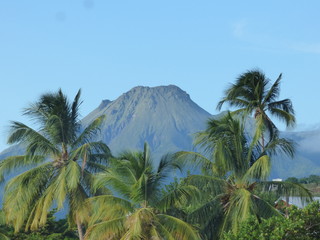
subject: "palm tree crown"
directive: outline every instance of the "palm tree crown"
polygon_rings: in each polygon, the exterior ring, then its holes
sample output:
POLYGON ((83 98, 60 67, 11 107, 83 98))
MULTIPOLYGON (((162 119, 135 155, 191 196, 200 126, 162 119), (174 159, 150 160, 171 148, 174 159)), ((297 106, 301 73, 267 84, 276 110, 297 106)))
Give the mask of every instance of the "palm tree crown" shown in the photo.
POLYGON ((293 126, 295 122, 294 110, 290 99, 278 100, 280 92, 280 82, 283 74, 280 74, 276 81, 270 86, 270 81, 260 70, 251 70, 253 71, 248 71, 238 77, 235 83, 230 86, 225 92, 225 97, 217 104, 217 109, 221 110, 221 108, 224 103, 228 103, 232 107, 240 108, 235 112, 246 114, 244 115, 252 114, 256 120, 257 124, 257 130, 261 133, 258 133, 264 142, 263 133, 267 129, 269 133, 269 139, 272 139, 277 132, 277 128, 267 113, 278 118, 279 120, 284 121, 287 126, 293 126))
POLYGON ((80 133, 79 109, 80 103, 80 89, 71 104, 60 89, 57 93, 43 94, 40 99, 25 110, 24 114, 30 117, 40 128, 36 130, 20 122, 12 122, 8 144, 20 143, 26 148, 25 155, 9 157, 2 161, 0 167, 0 176, 3 181, 3 175, 18 167, 30 168, 12 179, 6 185, 4 205, 7 221, 13 225, 17 232, 24 224, 26 229, 34 230, 45 224, 48 212, 54 203, 61 209, 67 200, 69 208, 69 223, 77 223, 80 240, 82 236, 82 225, 84 221, 85 211, 83 202, 92 192, 92 185, 93 179, 91 172, 104 168, 102 164, 110 154, 109 148, 103 142, 90 142, 91 137, 99 130, 99 125, 103 122, 104 116, 97 118, 80 133))
POLYGON ((164 156, 157 167, 154 167, 154 163, 150 157, 149 149, 146 143, 143 152, 126 152, 120 155, 119 159, 113 160, 112 165, 107 171, 98 175, 96 184, 97 187, 106 185, 111 187, 115 193, 115 196, 109 195, 94 197, 89 201, 93 204, 93 214, 91 218, 91 224, 86 235, 86 239, 106 239, 110 240, 123 239, 143 239, 141 240, 154 239, 191 240, 199 238, 196 232, 190 225, 175 217, 165 213, 168 208, 178 202, 184 201, 193 192, 191 187, 185 187, 174 189, 172 191, 164 193, 161 189, 163 187, 164 181, 172 170, 177 167, 171 159, 169 155, 164 156))

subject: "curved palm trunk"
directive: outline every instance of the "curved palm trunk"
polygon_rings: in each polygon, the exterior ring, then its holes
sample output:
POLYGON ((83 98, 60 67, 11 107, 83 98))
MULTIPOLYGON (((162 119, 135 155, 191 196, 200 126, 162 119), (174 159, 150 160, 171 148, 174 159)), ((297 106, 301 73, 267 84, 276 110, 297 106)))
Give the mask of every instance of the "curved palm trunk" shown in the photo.
POLYGON ((76 219, 77 228, 79 237, 79 240, 84 240, 84 236, 83 232, 82 225, 78 217, 76 219))

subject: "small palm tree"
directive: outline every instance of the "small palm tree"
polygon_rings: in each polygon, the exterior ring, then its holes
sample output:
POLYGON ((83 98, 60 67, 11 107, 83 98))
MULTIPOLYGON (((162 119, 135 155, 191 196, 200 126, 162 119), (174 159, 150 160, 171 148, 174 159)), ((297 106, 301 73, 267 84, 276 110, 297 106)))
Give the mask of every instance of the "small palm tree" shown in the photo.
POLYGON ((88 229, 86 239, 106 239, 110 240, 123 239, 141 239, 145 240, 154 239, 191 240, 199 238, 193 227, 185 222, 173 216, 165 214, 165 210, 176 203, 185 201, 194 192, 194 187, 189 186, 173 189, 169 192, 161 191, 165 180, 172 170, 177 167, 171 160, 169 155, 162 158, 157 168, 155 168, 150 156, 148 145, 145 143, 143 152, 126 152, 120 155, 119 159, 114 161, 106 172, 99 174, 97 178, 96 187, 109 186, 114 190, 116 196, 110 195, 94 197, 89 201, 93 204, 93 214, 91 217, 91 225, 88 229))
POLYGON ((293 126, 295 122, 294 112, 292 104, 290 99, 278 100, 280 92, 280 82, 282 77, 282 73, 270 88, 270 81, 260 70, 252 70, 240 75, 234 84, 231 85, 225 92, 225 96, 218 104, 217 109, 220 111, 224 103, 228 103, 232 107, 240 108, 235 112, 240 113, 246 116, 252 113, 256 121, 256 138, 262 140, 262 149, 266 144, 264 134, 267 130, 269 134, 269 141, 278 133, 277 128, 270 118, 268 114, 277 117, 279 120, 284 121, 287 126, 293 126))
POLYGON ((287 140, 274 137, 265 147, 263 151, 256 145, 252 145, 250 136, 246 135, 243 126, 240 121, 232 117, 232 114, 228 113, 223 117, 219 119, 212 119, 208 121, 207 129, 197 135, 196 143, 205 149, 206 157, 198 153, 190 152, 180 152, 176 154, 176 157, 185 163, 191 161, 193 165, 196 164, 201 166, 204 175, 192 175, 187 178, 188 183, 201 189, 203 194, 202 204, 198 205, 196 209, 191 213, 190 218, 202 226, 203 234, 204 239, 211 239, 219 233, 229 230, 236 232, 240 223, 248 219, 249 216, 255 216, 258 220, 262 217, 268 217, 274 215, 281 215, 275 208, 258 195, 263 191, 269 192, 274 189, 280 194, 304 196, 311 198, 311 194, 299 184, 266 181, 269 175, 271 167, 271 162, 270 157, 281 152, 291 156, 295 153, 291 142, 287 140))
POLYGON ((13 225, 18 232, 24 224, 26 230, 35 230, 44 225, 47 219, 47 214, 54 205, 60 209, 67 203, 69 210, 68 218, 70 224, 76 223, 79 234, 79 238, 83 239, 82 225, 87 214, 84 203, 86 198, 92 194, 92 187, 93 177, 91 173, 103 167, 103 163, 110 154, 109 148, 103 142, 90 142, 91 137, 98 131, 104 115, 96 119, 82 131, 80 131, 79 111, 80 101, 80 89, 71 104, 60 89, 57 93, 43 94, 38 101, 25 110, 25 115, 29 116, 40 127, 36 130, 20 122, 12 122, 8 144, 19 143, 26 147, 25 155, 9 157, 0 162, 0 177, 4 181, 4 175, 15 169, 23 167, 29 169, 10 180, 6 185, 4 197, 4 206, 7 222, 13 225))

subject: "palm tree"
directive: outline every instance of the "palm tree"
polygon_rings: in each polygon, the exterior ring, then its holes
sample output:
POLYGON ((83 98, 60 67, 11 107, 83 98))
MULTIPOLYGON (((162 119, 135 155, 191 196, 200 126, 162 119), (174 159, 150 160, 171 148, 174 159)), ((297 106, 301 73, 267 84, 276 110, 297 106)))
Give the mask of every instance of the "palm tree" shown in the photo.
POLYGON ((54 205, 60 209, 67 203, 69 209, 68 218, 70 225, 76 224, 80 239, 83 239, 83 222, 86 215, 85 199, 93 193, 92 188, 93 177, 91 173, 103 168, 103 164, 110 153, 109 149, 103 142, 91 142, 91 138, 96 134, 105 116, 98 117, 81 132, 79 119, 80 89, 71 104, 60 89, 57 93, 50 93, 42 95, 39 100, 25 109, 24 114, 30 117, 40 128, 34 129, 20 122, 12 121, 8 143, 19 143, 26 147, 25 155, 9 157, 3 160, 0 165, 0 177, 4 181, 4 175, 18 168, 28 169, 10 180, 5 187, 4 208, 7 222, 13 225, 17 233, 24 225, 26 230, 35 230, 44 225, 47 219, 47 214, 54 205))
POLYGON ((238 77, 235 83, 230 86, 225 92, 225 97, 217 104, 217 109, 220 111, 224 103, 228 103, 232 107, 240 108, 235 112, 241 113, 245 116, 252 114, 256 121, 256 139, 262 139, 262 149, 266 144, 264 134, 267 130, 269 134, 269 142, 277 133, 277 128, 270 118, 268 114, 277 117, 279 120, 284 121, 287 126, 293 126, 295 122, 294 112, 292 104, 290 99, 278 100, 280 92, 280 82, 282 77, 282 73, 270 88, 270 80, 265 75, 265 74, 258 70, 251 70, 253 71, 248 71, 238 77))
POLYGON ((185 200, 193 194, 194 187, 189 186, 172 189, 172 191, 166 192, 162 191, 164 182, 173 169, 177 167, 167 154, 161 159, 157 168, 155 168, 150 156, 148 145, 145 143, 143 152, 126 152, 120 155, 119 159, 113 161, 107 171, 99 174, 97 178, 96 187, 109 186, 114 190, 115 195, 108 195, 93 197, 90 201, 93 205, 93 213, 91 217, 91 225, 88 229, 85 239, 106 239, 110 240, 117 239, 141 239, 145 240, 152 239, 158 239, 187 240, 200 239, 192 226, 181 220, 165 213, 165 210, 177 203, 187 201, 185 200))
POLYGON ((255 216, 258 220, 263 217, 269 217, 273 215, 282 215, 271 205, 258 195, 262 192, 269 192, 275 189, 279 195, 294 195, 311 197, 310 193, 300 185, 286 182, 276 182, 266 181, 269 175, 271 167, 271 157, 281 152, 290 156, 295 152, 292 143, 288 140, 275 137, 265 146, 264 150, 257 146, 250 143, 253 139, 246 135, 243 126, 240 121, 234 118, 230 112, 220 119, 212 119, 208 121, 207 129, 197 135, 196 143, 205 149, 205 156, 198 153, 190 152, 180 152, 176 154, 176 157, 185 163, 190 161, 194 165, 200 165, 203 171, 203 175, 192 175, 187 178, 188 183, 201 189, 203 198, 202 201, 190 215, 190 219, 201 225, 204 239, 212 239, 216 236, 225 231, 231 230, 235 232, 238 230, 239 224, 248 219, 249 216, 255 216))

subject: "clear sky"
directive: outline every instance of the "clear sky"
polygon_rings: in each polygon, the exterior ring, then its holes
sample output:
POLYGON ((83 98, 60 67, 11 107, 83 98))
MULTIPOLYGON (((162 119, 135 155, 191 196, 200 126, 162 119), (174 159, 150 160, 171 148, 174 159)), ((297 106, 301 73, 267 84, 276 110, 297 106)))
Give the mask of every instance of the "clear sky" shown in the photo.
POLYGON ((296 0, 244 1, 146 0, 109 1, 105 0, 86 1, 80 0, 1 0, 0 5, 0 81, 1 85, 0 104, 1 115, 0 122, 0 151, 6 147, 7 128, 10 119, 26 122, 20 111, 43 93, 61 88, 72 98, 81 87, 83 103, 81 112, 83 117, 99 105, 103 99, 113 100, 136 85, 153 86, 174 84, 187 91, 195 102, 212 114, 216 114, 215 106, 223 94, 223 90, 240 74, 250 69, 259 68, 273 81, 282 73, 281 98, 291 98, 295 107, 298 127, 315 127, 320 121, 320 112, 318 106, 320 102, 320 0, 300 1, 296 0))

